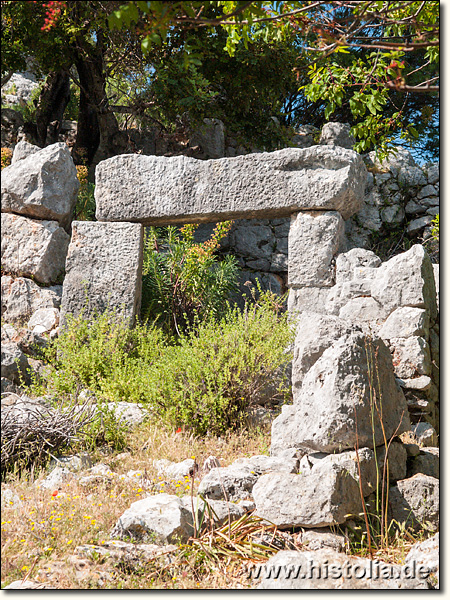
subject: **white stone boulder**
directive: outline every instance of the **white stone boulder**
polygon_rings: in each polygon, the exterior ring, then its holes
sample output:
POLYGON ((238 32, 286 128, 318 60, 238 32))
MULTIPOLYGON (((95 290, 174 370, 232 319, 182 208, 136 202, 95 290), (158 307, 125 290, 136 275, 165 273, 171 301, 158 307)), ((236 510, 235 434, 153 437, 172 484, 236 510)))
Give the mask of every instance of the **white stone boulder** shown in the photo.
POLYGON ((294 345, 294 350, 292 372, 292 384, 294 393, 301 388, 303 379, 309 370, 322 355, 324 351, 328 348, 339 338, 355 331, 357 329, 352 324, 333 315, 321 315, 308 311, 303 311, 299 314, 296 324, 296 335, 294 345))
POLYGON ((17 509, 24 505, 20 499, 17 493, 15 493, 13 489, 1 487, 1 510, 8 509, 17 509))
POLYGON ((345 468, 337 463, 320 461, 309 470, 296 474, 291 474, 283 472, 274 472, 262 475, 258 480, 253 488, 253 496, 256 506, 256 515, 282 528, 299 527, 321 527, 343 523, 352 515, 356 515, 363 510, 358 483, 345 468))
POLYGON ((430 574, 428 580, 432 587, 439 590, 439 564, 440 560, 439 545, 439 533, 438 533, 424 541, 414 544, 406 557, 405 562, 406 565, 422 566, 429 570, 430 574))
POLYGON ((111 402, 107 404, 108 410, 112 412, 117 420, 120 424, 129 427, 134 427, 140 425, 148 415, 148 411, 138 404, 129 402, 125 402, 111 402))
POLYGON ((57 327, 59 323, 59 310, 55 308, 41 308, 34 312, 28 323, 27 328, 31 331, 38 333, 48 332, 57 327))
POLYGON ((15 278, 5 275, 1 277, 2 319, 6 322, 26 322, 38 309, 59 308, 61 303, 62 289, 62 285, 57 285, 45 288, 39 287, 35 282, 30 279, 20 277, 15 278))
POLYGON ((147 540, 163 544, 180 541, 185 542, 193 533, 193 526, 192 513, 178 496, 167 494, 158 494, 134 502, 119 518, 111 532, 111 538, 130 537, 137 540, 147 540))
POLYGON ((352 149, 356 142, 356 140, 350 132, 350 125, 346 123, 327 122, 322 129, 319 144, 323 145, 338 146, 349 149, 352 149))
POLYGON ((80 184, 77 177, 77 172, 68 148, 65 143, 59 142, 33 153, 2 170, 1 187, 2 201, 1 208, 2 212, 11 212, 35 218, 56 221, 66 227, 70 223, 80 184))
POLYGON ((92 467, 92 460, 88 453, 82 453, 81 454, 70 456, 61 456, 53 458, 50 462, 49 467, 52 470, 56 468, 60 468, 67 469, 72 472, 77 472, 88 469, 92 467))
POLYGON ((41 488, 55 491, 61 489, 64 483, 66 483, 71 480, 74 479, 75 475, 73 471, 70 468, 57 466, 51 472, 45 479, 40 482, 36 482, 36 485, 41 488))
POLYGON ((29 378, 27 371, 30 367, 28 360, 17 344, 12 342, 1 343, 1 377, 9 380, 17 384, 21 384, 21 378, 27 382, 29 378))
MULTIPOLYGON (((354 299, 369 299, 373 302, 377 302, 370 297, 372 283, 370 279, 353 279, 349 281, 342 281, 331 288, 326 298, 325 308, 327 313, 334 315, 339 316, 341 309, 354 299)), ((383 318, 387 315, 382 306, 378 303, 375 304, 378 306, 376 318, 383 318)), ((352 322, 358 322, 355 318, 352 322)))
POLYGON ((381 259, 376 254, 369 250, 362 248, 354 248, 346 252, 339 254, 336 259, 336 283, 340 283, 343 281, 348 281, 355 278, 355 274, 363 267, 371 269, 375 269, 381 265, 381 259))
POLYGON ((344 551, 346 543, 346 537, 342 534, 335 532, 330 528, 319 528, 313 529, 304 529, 296 536, 296 543, 306 547, 308 551, 315 551, 320 550, 323 548, 328 548, 340 552, 344 551))
POLYGON ((276 454, 284 448, 305 448, 321 452, 338 452, 351 448, 358 442, 360 447, 373 447, 373 443, 380 446, 384 441, 384 437, 402 433, 410 428, 407 405, 403 393, 396 382, 388 349, 380 339, 371 339, 361 334, 352 334, 340 338, 326 350, 304 377, 301 390, 294 396, 294 405, 284 405, 281 414, 272 425, 272 453, 276 454), (378 414, 383 414, 384 434, 381 425, 378 414), (372 413, 374 417, 372 432, 372 413))
POLYGON ((425 375, 426 376, 431 375, 432 367, 430 349, 429 345, 425 338, 417 336, 412 336, 407 338, 394 338, 389 340, 390 349, 392 353, 392 360, 395 373, 397 377, 409 379, 425 375))
POLYGON ((207 515, 206 524, 209 513, 218 528, 230 518, 232 522, 245 514, 244 509, 236 505, 226 502, 220 502, 208 501, 211 511, 206 507, 204 502, 201 498, 188 496, 180 497, 168 494, 153 495, 133 503, 120 517, 111 532, 111 537, 120 538, 126 536, 139 540, 144 539, 154 540, 158 543, 185 542, 194 534, 194 516, 196 512, 196 523, 200 526, 202 513, 207 515))
POLYGON ((233 466, 214 468, 206 474, 201 481, 197 492, 206 498, 220 500, 222 499, 236 501, 234 500, 246 499, 251 495, 253 487, 257 480, 259 475, 254 469, 246 464, 242 465, 237 464, 233 466))
POLYGON ((247 466, 250 470, 259 475, 273 471, 282 471, 290 473, 294 473, 298 472, 299 462, 298 458, 294 457, 290 458, 286 457, 281 458, 279 457, 274 457, 263 455, 258 455, 248 458, 239 458, 230 465, 231 468, 238 467, 247 466))
POLYGON ((161 459, 153 461, 153 465, 157 470, 158 474, 166 477, 172 480, 182 480, 191 473, 195 466, 195 459, 186 459, 180 462, 173 462, 166 459, 161 459))
POLYGON ((377 472, 374 452, 368 448, 360 448, 357 455, 355 450, 335 454, 317 453, 309 453, 300 459, 299 472, 303 474, 315 469, 319 464, 322 469, 331 468, 332 464, 344 468, 358 484, 364 497, 368 496, 376 490, 377 480, 377 472), (360 472, 361 474, 361 486, 360 483, 360 472))
POLYGON ((433 268, 429 255, 419 243, 406 252, 395 256, 383 264, 378 268, 377 277, 372 280, 371 295, 376 300, 390 313, 399 307, 406 306, 426 309, 431 319, 435 320, 437 313, 436 292, 433 268))
POLYGON ((32 144, 23 139, 16 144, 11 161, 11 166, 20 160, 21 160, 41 150, 40 147, 32 144))
POLYGON ((386 341, 395 338, 406 338, 412 336, 422 336, 427 337, 429 333, 429 316, 425 309, 410 307, 400 307, 393 311, 389 316, 379 331, 379 336, 386 341))
POLYGON ((420 528, 424 526, 429 530, 434 531, 439 530, 439 479, 435 478, 431 476, 418 473, 407 479, 398 481, 396 486, 392 486, 389 490, 389 507, 391 516, 398 524, 406 523, 407 527, 420 528))
POLYGON ((14 214, 2 213, 1 218, 2 233, 1 252, 2 267, 4 272, 26 277, 31 277, 43 284, 52 284, 63 274, 70 237, 57 221, 34 220, 14 214))

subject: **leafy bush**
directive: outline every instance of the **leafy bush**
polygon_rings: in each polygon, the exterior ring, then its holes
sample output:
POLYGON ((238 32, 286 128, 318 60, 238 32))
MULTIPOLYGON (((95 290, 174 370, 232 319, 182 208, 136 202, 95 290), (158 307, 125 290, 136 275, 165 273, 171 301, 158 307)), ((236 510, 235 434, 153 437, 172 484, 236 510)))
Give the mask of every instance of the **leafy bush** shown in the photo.
MULTIPOLYGON (((279 370, 291 359, 286 351, 291 339, 292 333, 286 319, 286 314, 280 315, 273 311, 270 294, 266 293, 260 299, 257 305, 247 306, 242 314, 237 308, 231 309, 219 322, 212 318, 200 324, 196 328, 181 336, 179 345, 168 348, 154 373, 156 377, 152 382, 152 403, 155 411, 168 423, 176 427, 185 427, 200 435, 208 433, 221 434, 226 430, 240 427, 247 414, 248 409, 258 401, 266 386, 279 374, 279 370)), ((280 389, 278 394, 288 391, 280 389)))
POLYGON ((240 426, 250 406, 257 402, 266 386, 279 376, 280 369, 291 359, 286 351, 293 336, 285 314, 279 314, 274 294, 264 293, 255 305, 248 304, 243 312, 230 308, 220 320, 211 315, 203 323, 198 320, 175 340, 165 337, 161 329, 155 326, 140 325, 131 331, 117 317, 116 313, 106 312, 89 323, 81 317, 69 320, 67 327, 46 353, 53 367, 46 376, 47 386, 52 392, 74 394, 82 387, 90 388, 101 402, 124 401, 145 403, 150 411, 169 425, 189 429, 197 434, 220 433, 240 426))
POLYGON ((138 402, 144 398, 134 391, 139 383, 135 376, 142 370, 144 365, 152 364, 159 356, 165 345, 161 331, 154 327, 137 326, 130 330, 115 311, 107 311, 89 321, 80 316, 76 318, 68 315, 67 326, 60 334, 56 342, 45 351, 45 358, 55 367, 48 373, 47 384, 59 394, 75 393, 80 386, 101 394, 110 401, 123 400, 138 402))
POLYGON ((230 255, 219 261, 215 254, 220 242, 230 230, 232 222, 225 222, 217 225, 210 239, 203 243, 195 243, 194 236, 197 225, 186 225, 180 230, 169 226, 165 231, 151 228, 147 230, 144 252, 142 312, 143 319, 155 321, 168 332, 179 334, 198 317, 202 319, 212 316, 219 318, 225 313, 231 294, 237 291, 237 281, 238 267, 237 260, 230 255))

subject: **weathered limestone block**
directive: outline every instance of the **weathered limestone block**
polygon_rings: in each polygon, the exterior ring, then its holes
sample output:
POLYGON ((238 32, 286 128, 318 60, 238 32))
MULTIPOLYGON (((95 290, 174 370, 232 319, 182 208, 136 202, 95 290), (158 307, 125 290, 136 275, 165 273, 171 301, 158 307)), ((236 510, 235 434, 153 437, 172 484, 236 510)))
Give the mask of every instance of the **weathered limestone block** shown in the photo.
POLYGON ((258 478, 258 474, 252 467, 247 464, 235 464, 228 467, 217 467, 210 470, 205 476, 200 483, 198 490, 199 494, 209 499, 218 500, 223 499, 236 500, 248 498, 251 495, 253 487, 258 478))
POLYGON ((271 471, 282 471, 290 473, 297 473, 299 460, 295 457, 291 458, 285 458, 271 457, 264 455, 257 455, 249 458, 240 458, 233 462, 230 467, 241 466, 248 467, 252 473, 253 472, 258 475, 264 474, 271 471))
POLYGON ((415 474, 420 473, 439 479, 440 475, 440 452, 438 447, 434 447, 421 448, 420 454, 415 457, 412 461, 408 473, 411 476, 415 474))
POLYGON ((327 314, 325 306, 325 302, 329 292, 329 288, 309 287, 304 287, 302 288, 291 288, 289 292, 287 305, 289 314, 294 317, 303 311, 313 312, 319 314, 327 314))
MULTIPOLYGON (((329 291, 326 301, 325 308, 328 314, 339 315, 341 309, 351 300, 362 297, 370 297, 371 283, 371 279, 354 279, 349 281, 342 281, 333 286, 329 291)), ((383 314, 381 304, 377 313, 383 314)))
POLYGON ((328 122, 323 126, 320 139, 318 143, 322 145, 339 146, 345 148, 352 149, 356 141, 350 131, 350 125, 347 123, 328 122))
POLYGON ((307 448, 321 452, 333 452, 353 448, 357 441, 361 447, 373 448, 373 441, 377 445, 383 444, 383 432, 377 416, 375 420, 373 433, 371 414, 373 398, 375 393, 383 419, 385 435, 389 438, 397 429, 397 434, 409 429, 409 420, 406 402, 403 393, 396 383, 389 351, 380 338, 372 340, 361 334, 352 334, 340 338, 322 354, 304 377, 301 390, 294 394, 294 406, 283 406, 282 413, 272 424, 272 453, 276 454, 283 448, 307 448))
POLYGON ((268 473, 259 478, 253 489, 253 495, 256 506, 256 514, 282 528, 299 526, 306 527, 321 527, 345 522, 349 514, 358 514, 361 510, 361 501, 358 484, 345 468, 337 464, 321 461, 310 470, 299 474, 291 474, 279 472, 268 473))
POLYGON ((437 300, 437 308, 439 312, 439 290, 440 274, 439 276, 440 270, 440 265, 438 264, 433 264, 433 271, 435 283, 436 292, 437 300))
POLYGON ((422 542, 418 542, 412 546, 405 560, 405 564, 415 565, 416 568, 422 566, 430 571, 430 576, 428 577, 428 581, 434 589, 439 589, 439 563, 440 559, 439 546, 439 532, 432 537, 422 542))
POLYGON ((192 513, 178 496, 166 494, 154 495, 135 502, 121 515, 111 532, 111 538, 120 538, 125 536, 140 540, 150 536, 159 543, 167 543, 179 541, 186 541, 193 533, 193 524, 192 513))
POLYGON ((241 225, 237 230, 232 232, 230 236, 232 241, 233 249, 236 253, 244 256, 247 258, 255 258, 253 259, 263 258, 270 260, 272 253, 272 249, 275 241, 272 232, 271 228, 265 225, 256 225, 250 226, 241 225))
POLYGON ((14 278, 6 275, 1 277, 1 309, 2 319, 6 322, 25 322, 37 309, 54 308, 59 308, 61 303, 62 290, 62 286, 57 285, 46 288, 39 287, 35 282, 30 279, 24 278, 14 278))
POLYGON ((3 169, 1 185, 2 202, 1 207, 2 212, 12 212, 36 218, 58 221, 65 227, 70 223, 80 184, 77 178, 77 172, 68 148, 65 143, 56 143, 26 157, 3 169))
POLYGON ((393 338, 407 338, 411 336, 423 336, 427 337, 429 332, 429 317, 425 309, 409 307, 400 307, 391 313, 379 332, 379 336, 385 340, 389 340, 393 338))
POLYGON ((334 211, 313 211, 309 212, 302 212, 292 215, 288 241, 288 285, 298 287, 329 287, 333 285, 335 276, 334 269, 334 259, 344 242, 344 234, 345 230, 344 221, 340 214, 334 211))
POLYGON ((333 454, 329 454, 317 452, 308 454, 302 457, 299 467, 299 473, 306 473, 320 464, 324 469, 326 464, 330 467, 334 464, 345 469, 358 484, 361 488, 362 493, 365 498, 376 490, 377 475, 374 451, 368 448, 360 448, 357 455, 355 450, 333 454), (361 473, 361 486, 360 483, 360 478, 359 473, 361 473))
POLYGON ((431 375, 431 357, 429 343, 422 337, 412 336, 407 338, 394 338, 390 340, 390 347, 392 354, 392 360, 394 367, 395 374, 401 378, 412 378, 423 375, 431 375))
POLYGON ((308 371, 320 357, 326 349, 330 347, 337 339, 344 335, 352 333, 356 329, 350 323, 332 315, 320 315, 308 311, 304 311, 300 314, 297 324, 293 361, 292 380, 293 389, 297 391, 301 388, 303 379, 308 371))
MULTIPOLYGON (((179 541, 186 542, 194 532, 194 516, 193 511, 197 512, 196 521, 199 522, 201 513, 205 511, 205 502, 197 497, 193 497, 193 503, 190 496, 180 497, 168 494, 160 494, 145 498, 131 504, 118 520, 111 533, 111 537, 120 537, 127 536, 137 539, 154 538, 159 543, 175 542, 179 541)), ((233 522, 245 514, 244 508, 228 502, 210 500, 210 505, 215 514, 215 525, 219 527, 230 518, 233 522)))
POLYGON ((202 125, 195 131, 189 141, 189 145, 192 147, 199 145, 202 149, 203 155, 211 159, 223 158, 225 154, 225 128, 224 124, 221 120, 205 118, 202 125))
POLYGON ((169 158, 139 155, 124 155, 112 157, 98 164, 96 171, 96 216, 99 221, 123 221, 140 222, 146 225, 163 224, 183 224, 189 222, 212 222, 234 218, 246 218, 286 216, 300 210, 337 210, 346 219, 359 209, 363 198, 366 170, 361 157, 351 150, 321 146, 303 149, 289 148, 270 153, 263 153, 205 161, 183 156, 169 158))
POLYGON ((60 321, 63 325, 68 313, 78 316, 82 312, 88 319, 97 311, 102 312, 108 309, 117 309, 123 318, 132 322, 140 310, 142 279, 143 241, 143 229, 140 224, 87 222, 76 221, 72 225, 72 237, 67 256, 66 267, 66 276, 64 281, 60 321))
POLYGON ((437 434, 434 428, 428 423, 421 422, 423 423, 418 423, 412 426, 411 429, 418 441, 421 446, 430 447, 436 447, 438 439, 437 438, 437 434))
POLYGON ((27 370, 30 366, 27 358, 16 343, 11 342, 1 344, 1 377, 6 378, 15 383, 21 384, 21 377, 28 382, 27 370))
POLYGON ((351 280, 355 278, 355 270, 362 267, 375 268, 379 267, 381 264, 381 259, 374 253, 372 251, 361 248, 353 248, 347 252, 339 254, 336 260, 336 283, 338 283, 351 280))
POLYGON ((410 478, 398 481, 396 486, 391 487, 389 491, 389 503, 392 518, 396 520, 400 524, 405 522, 409 526, 416 528, 420 527, 422 523, 428 523, 430 529, 435 531, 439 529, 439 479, 419 473, 410 478))
POLYGON ((32 277, 37 281, 44 284, 54 283, 64 270, 65 261, 70 238, 64 229, 56 221, 34 220, 14 214, 2 213, 1 218, 2 231, 1 254, 2 268, 8 273, 13 273, 20 276, 32 277))
MULTIPOLYGON (((406 472, 407 451, 403 444, 397 442, 393 442, 389 445, 388 449, 386 465, 386 471, 389 475, 389 481, 394 482, 406 478, 407 470, 406 472)), ((380 480, 382 480, 384 471, 386 452, 386 447, 383 445, 377 449, 377 459, 380 476, 380 480)))
POLYGON ((384 309, 373 297, 357 297, 348 301, 339 311, 339 317, 345 319, 354 319, 354 321, 361 324, 366 323, 378 323, 384 319, 386 314, 384 309))
POLYGON ((406 252, 396 256, 381 265, 378 269, 378 276, 372 280, 371 294, 389 313, 401 306, 407 306, 427 309, 432 320, 436 318, 437 313, 436 294, 433 267, 429 256, 422 245, 417 244, 406 252))
POLYGON ((20 160, 22 160, 27 157, 41 150, 40 147, 29 143, 25 140, 21 140, 16 144, 11 161, 11 164, 14 164, 20 160))
POLYGON ((41 308, 34 312, 28 323, 27 328, 31 331, 38 333, 42 333, 47 332, 57 327, 59 323, 59 310, 55 308, 41 308))

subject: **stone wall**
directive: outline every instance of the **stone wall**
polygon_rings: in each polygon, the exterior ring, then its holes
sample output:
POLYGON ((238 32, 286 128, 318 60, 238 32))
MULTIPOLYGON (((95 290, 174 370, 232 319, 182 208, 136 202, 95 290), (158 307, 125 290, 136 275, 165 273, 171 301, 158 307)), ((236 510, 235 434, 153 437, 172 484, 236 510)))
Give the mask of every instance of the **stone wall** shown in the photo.
MULTIPOLYGON (((431 222, 439 211, 439 162, 418 166, 410 152, 399 146, 397 155, 391 155, 381 163, 373 152, 363 157, 368 168, 363 207, 346 222, 346 232, 345 249, 355 248, 380 249, 383 260, 401 251, 409 244, 425 243, 433 262, 439 263, 439 246, 431 237, 431 222)), ((244 272, 242 276, 243 282, 259 279, 263 289, 271 289, 278 294, 287 291, 287 260, 288 248, 287 239, 290 223, 290 218, 271 220, 236 220, 228 236, 222 243, 222 250, 236 255, 244 272)), ((351 148, 355 141, 349 134, 349 127, 344 124, 328 123, 321 132, 313 128, 303 127, 291 141, 296 147, 305 148, 313 146, 316 138, 323 145, 351 148)), ((228 138, 224 132, 225 157, 248 153, 250 150, 241 146, 238 151, 228 144, 228 138)), ((200 225, 196 235, 198 242, 210 237, 214 224, 200 225)), ((217 130, 211 130, 211 136, 217 135, 217 130)))
MULTIPOLYGON (((426 250, 419 244, 383 263, 372 251, 361 248, 346 249, 346 223, 362 206, 368 176, 361 157, 348 148, 318 146, 201 162, 184 156, 172 158, 131 155, 111 158, 98 165, 96 193, 98 222, 70 222, 77 189, 75 168, 64 143, 41 149, 17 144, 13 164, 2 172, 2 265, 6 272, 2 279, 2 315, 26 323, 25 334, 7 322, 2 328, 2 390, 14 391, 29 367, 39 369, 27 352, 57 333, 58 320, 83 311, 86 316, 107 307, 120 309, 131 323, 139 311, 144 224, 212 222, 247 215, 261 220, 241 225, 244 242, 236 229, 229 235, 229 244, 239 246, 244 257, 253 248, 253 266, 274 268, 280 255, 287 255, 288 306, 297 328, 292 369, 293 404, 284 406, 272 425, 271 456, 255 457, 224 468, 215 467, 203 477, 199 489, 204 498, 235 500, 251 495, 257 515, 287 530, 293 527, 318 528, 343 524, 361 512, 361 496, 370 506, 386 464, 390 517, 415 527, 426 521, 431 531, 439 529, 439 449, 422 453, 418 445, 436 444, 438 423, 439 329, 435 271, 426 250), (55 283, 62 271, 58 255, 66 259, 60 314, 60 289, 40 288, 31 277, 43 284, 55 283)), ((431 190, 422 189, 422 198, 432 198, 431 190)))

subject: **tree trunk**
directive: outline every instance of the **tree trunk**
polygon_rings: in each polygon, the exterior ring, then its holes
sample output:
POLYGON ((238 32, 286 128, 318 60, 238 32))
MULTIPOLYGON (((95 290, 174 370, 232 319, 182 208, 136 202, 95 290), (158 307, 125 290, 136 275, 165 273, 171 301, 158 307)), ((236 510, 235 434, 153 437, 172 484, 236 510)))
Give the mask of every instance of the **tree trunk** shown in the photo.
POLYGON ((70 81, 68 71, 51 72, 48 76, 40 95, 36 111, 36 126, 37 144, 42 147, 52 144, 57 142, 62 123, 64 111, 70 99, 70 81))
POLYGON ((76 143, 72 154, 76 163, 94 166, 103 159, 123 153, 127 146, 127 135, 119 129, 118 123, 114 114, 110 108, 105 90, 106 86, 106 75, 104 65, 101 37, 99 32, 95 52, 86 53, 76 61, 76 65, 81 89, 79 118, 76 143))

